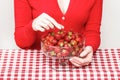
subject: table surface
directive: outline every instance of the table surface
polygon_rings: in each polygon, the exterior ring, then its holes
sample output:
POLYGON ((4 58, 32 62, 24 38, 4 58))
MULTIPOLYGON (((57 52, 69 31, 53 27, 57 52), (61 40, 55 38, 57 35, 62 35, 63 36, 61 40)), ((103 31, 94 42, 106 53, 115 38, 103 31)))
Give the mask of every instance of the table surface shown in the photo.
POLYGON ((79 68, 75 68, 69 64, 66 66, 60 66, 56 65, 57 60, 54 60, 47 57, 39 50, 27 50, 17 49, 19 50, 13 49, 0 49, 0 80, 4 80, 2 79, 9 80, 46 80, 82 80, 80 79, 101 80, 120 80, 120 49, 98 49, 95 54, 94 53, 93 59, 90 65, 83 67, 79 68))

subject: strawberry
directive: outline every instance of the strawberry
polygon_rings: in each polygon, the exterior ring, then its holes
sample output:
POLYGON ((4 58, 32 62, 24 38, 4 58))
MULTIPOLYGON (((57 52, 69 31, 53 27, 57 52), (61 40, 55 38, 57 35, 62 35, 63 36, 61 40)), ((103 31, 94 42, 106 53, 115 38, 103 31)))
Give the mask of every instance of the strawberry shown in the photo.
POLYGON ((58 58, 62 57, 61 52, 58 52, 60 53, 56 53, 58 54, 56 55, 58 58))
POLYGON ((71 47, 73 46, 69 43, 64 43, 64 47, 71 47))
POLYGON ((74 46, 76 47, 74 48, 76 52, 78 52, 80 48, 78 46, 74 46))
POLYGON ((75 50, 74 52, 73 50, 71 53, 72 56, 75 56, 76 54, 75 50))
POLYGON ((78 45, 78 47, 82 48, 83 47, 83 43, 81 42, 79 42, 78 45))
POLYGON ((71 35, 72 39, 75 39, 76 38, 75 34, 73 34, 71 35))
POLYGON ((62 40, 59 40, 57 45, 61 47, 65 46, 64 45, 64 40, 60 39, 62 40))
POLYGON ((73 33, 72 31, 68 31, 68 35, 70 36, 74 34, 73 33))
POLYGON ((72 46, 76 46, 77 45, 77 41, 75 40, 71 40, 70 43, 72 46))
POLYGON ((52 51, 48 53, 52 56, 56 56, 56 53, 53 51, 52 51))
POLYGON ((53 36, 49 36, 49 39, 48 39, 51 43, 53 41, 54 37, 53 36))
POLYGON ((55 53, 59 53, 61 50, 62 49, 58 46, 59 47, 54 47, 54 49, 55 53))
POLYGON ((80 37, 76 37, 75 41, 76 40, 78 42, 82 42, 82 38, 80 37))
POLYGON ((69 51, 65 49, 63 49, 61 53, 63 57, 68 56, 69 55, 69 51))
POLYGON ((66 32, 64 30, 61 30, 57 32, 61 35, 61 38, 64 38, 66 36, 66 32))
POLYGON ((57 40, 55 39, 54 39, 50 42, 54 45, 58 44, 57 43, 57 40))
POLYGON ((73 38, 69 35, 67 35, 66 37, 65 35, 65 40, 68 42, 73 38))
POLYGON ((50 35, 53 36, 56 34, 54 32, 50 32, 50 35))
POLYGON ((57 40, 60 40, 61 38, 61 34, 57 33, 54 35, 57 40))

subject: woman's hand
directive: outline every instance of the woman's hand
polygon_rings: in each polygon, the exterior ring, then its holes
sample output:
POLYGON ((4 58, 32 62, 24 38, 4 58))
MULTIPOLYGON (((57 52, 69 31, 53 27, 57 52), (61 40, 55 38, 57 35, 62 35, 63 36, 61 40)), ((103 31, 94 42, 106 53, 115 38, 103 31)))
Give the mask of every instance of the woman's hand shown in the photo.
POLYGON ((90 65, 88 64, 92 61, 93 51, 93 50, 91 46, 86 46, 84 50, 80 55, 80 57, 74 57, 70 58, 70 62, 75 66, 78 67, 82 67, 83 66, 90 65))
POLYGON ((45 13, 42 13, 42 14, 33 20, 32 27, 34 31, 39 31, 44 32, 45 30, 49 30, 50 28, 53 29, 55 27, 59 29, 63 29, 64 27, 64 26, 58 23, 56 22, 58 21, 54 21, 56 20, 52 18, 52 17, 45 13))

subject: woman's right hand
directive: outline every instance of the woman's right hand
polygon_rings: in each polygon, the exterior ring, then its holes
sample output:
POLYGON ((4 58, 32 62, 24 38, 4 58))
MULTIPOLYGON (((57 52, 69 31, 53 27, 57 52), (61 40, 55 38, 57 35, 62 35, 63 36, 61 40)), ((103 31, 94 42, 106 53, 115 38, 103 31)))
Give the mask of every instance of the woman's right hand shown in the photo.
POLYGON ((49 30, 50 28, 53 29, 55 27, 59 29, 63 29, 64 27, 64 26, 60 24, 54 19, 52 17, 45 13, 42 13, 42 14, 33 20, 32 27, 34 31, 39 31, 44 32, 45 30, 49 30))

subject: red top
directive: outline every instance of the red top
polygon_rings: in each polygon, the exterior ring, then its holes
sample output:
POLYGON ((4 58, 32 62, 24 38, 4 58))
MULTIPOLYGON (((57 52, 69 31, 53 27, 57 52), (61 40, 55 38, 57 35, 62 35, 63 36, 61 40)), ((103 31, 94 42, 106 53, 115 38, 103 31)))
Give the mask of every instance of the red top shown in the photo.
POLYGON ((44 12, 45 13, 46 13, 52 17, 59 23, 65 26, 65 30, 72 30, 76 32, 78 32, 84 34, 86 41, 86 46, 88 45, 93 47, 94 51, 99 47, 100 43, 100 27, 101 23, 102 9, 102 1, 104 0, 70 0, 70 4, 69 4, 67 12, 64 14, 61 11, 58 5, 57 0, 21 0, 14 0, 15 14, 15 34, 14 32, 16 44, 21 48, 28 49, 40 49, 40 42, 41 36, 47 32, 41 32, 39 31, 35 32, 32 28, 32 22, 34 18, 35 18, 44 12), (64 16, 65 18, 63 21, 62 17, 64 16))

